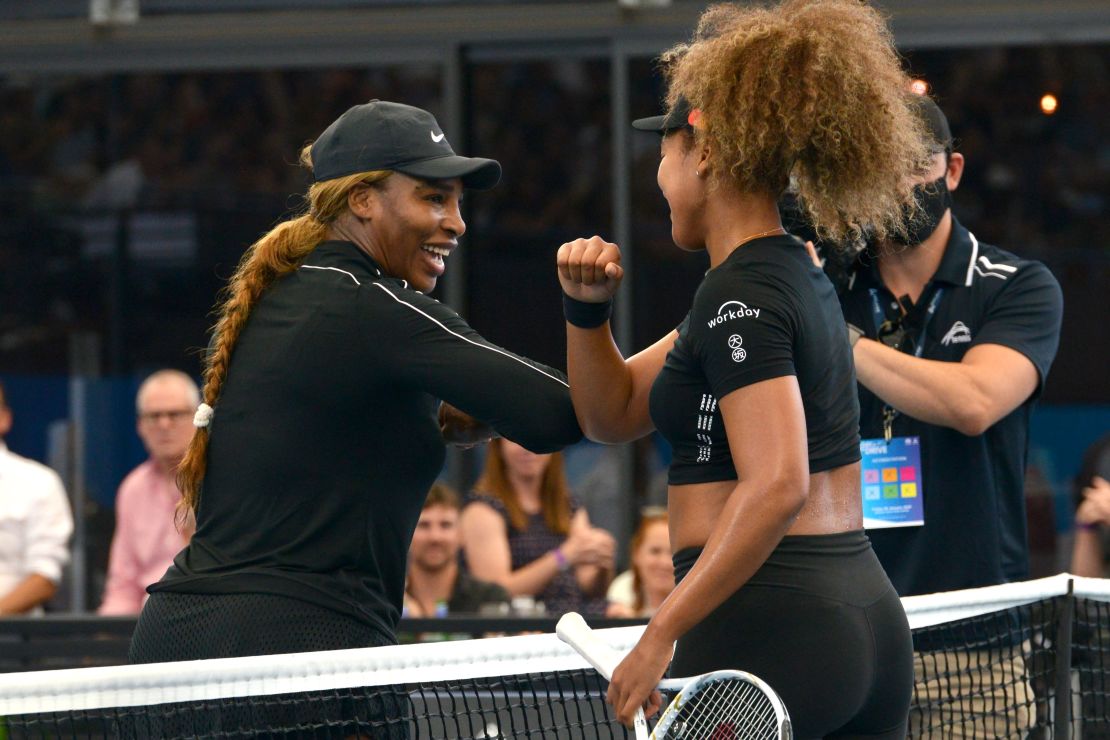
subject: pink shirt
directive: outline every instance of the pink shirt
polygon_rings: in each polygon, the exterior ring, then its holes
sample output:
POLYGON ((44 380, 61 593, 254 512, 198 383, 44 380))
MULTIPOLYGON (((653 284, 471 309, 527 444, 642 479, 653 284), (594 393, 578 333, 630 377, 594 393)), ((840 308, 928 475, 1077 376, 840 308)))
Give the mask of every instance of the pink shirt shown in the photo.
POLYGON ((175 527, 175 511, 181 495, 172 477, 163 472, 152 460, 148 460, 130 473, 120 485, 115 502, 116 526, 111 546, 107 581, 103 600, 98 610, 98 614, 138 614, 147 596, 145 587, 161 578, 177 553, 184 547, 188 539, 175 527))

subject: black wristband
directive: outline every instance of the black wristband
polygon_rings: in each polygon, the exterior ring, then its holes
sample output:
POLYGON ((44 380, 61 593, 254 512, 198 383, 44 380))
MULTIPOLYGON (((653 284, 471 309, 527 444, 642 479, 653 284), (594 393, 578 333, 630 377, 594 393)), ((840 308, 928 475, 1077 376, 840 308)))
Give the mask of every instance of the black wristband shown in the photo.
POLYGON ((612 312, 612 301, 608 300, 602 303, 594 303, 582 302, 563 293, 563 307, 566 321, 579 328, 590 329, 601 326, 609 320, 612 312))

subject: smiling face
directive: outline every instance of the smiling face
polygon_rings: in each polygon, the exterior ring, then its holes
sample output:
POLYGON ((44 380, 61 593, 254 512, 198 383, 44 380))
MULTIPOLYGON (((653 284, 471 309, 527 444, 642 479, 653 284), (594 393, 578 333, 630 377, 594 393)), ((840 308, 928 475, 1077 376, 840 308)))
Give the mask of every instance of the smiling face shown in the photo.
POLYGON ((661 157, 657 174, 657 182, 669 206, 672 224, 672 238, 679 247, 689 250, 704 249, 705 239, 705 230, 702 220, 706 194, 705 179, 697 174, 699 168, 703 166, 698 148, 691 145, 690 135, 682 129, 663 136, 659 153, 661 157))
POLYGON ((458 528, 459 513, 456 508, 444 505, 431 505, 422 511, 410 545, 410 556, 412 566, 427 572, 437 572, 455 563, 460 547, 460 536, 458 528))
POLYGON ((430 293, 445 270, 445 260, 456 247, 466 228, 460 210, 463 190, 461 180, 424 181, 395 172, 375 187, 366 187, 352 193, 351 200, 352 211, 361 218, 369 251, 387 274, 408 281, 413 288, 423 293, 430 293))
POLYGON ((645 591, 649 593, 668 593, 674 586, 674 574, 669 535, 668 523, 664 520, 651 523, 644 531, 643 539, 632 555, 633 565, 639 573, 645 591))

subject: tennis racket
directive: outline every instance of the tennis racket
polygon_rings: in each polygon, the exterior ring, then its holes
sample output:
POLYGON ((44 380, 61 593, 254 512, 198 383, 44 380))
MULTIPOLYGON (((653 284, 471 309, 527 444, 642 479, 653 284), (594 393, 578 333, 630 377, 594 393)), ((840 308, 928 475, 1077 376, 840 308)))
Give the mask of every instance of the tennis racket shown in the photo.
MULTIPOLYGON (((781 700, 769 685, 754 675, 736 670, 723 670, 688 678, 667 679, 660 682, 659 691, 677 694, 664 710, 650 735, 650 740, 790 740, 793 736, 789 715, 781 700)), ((606 678, 610 679, 622 656, 599 639, 578 613, 564 614, 557 624, 556 632, 560 639, 569 644, 606 678)), ((634 725, 637 740, 649 740, 643 710, 638 709, 634 725)))

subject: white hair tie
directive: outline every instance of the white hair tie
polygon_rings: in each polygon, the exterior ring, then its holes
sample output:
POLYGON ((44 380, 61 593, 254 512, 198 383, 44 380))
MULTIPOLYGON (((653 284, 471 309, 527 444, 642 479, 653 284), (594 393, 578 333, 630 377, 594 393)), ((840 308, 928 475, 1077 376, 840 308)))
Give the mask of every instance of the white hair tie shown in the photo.
POLYGON ((198 428, 204 428, 208 427, 214 414, 214 409, 206 403, 201 403, 196 410, 193 421, 193 425, 198 428))

